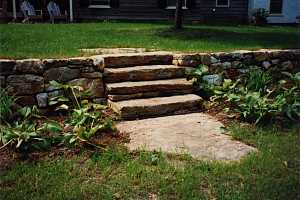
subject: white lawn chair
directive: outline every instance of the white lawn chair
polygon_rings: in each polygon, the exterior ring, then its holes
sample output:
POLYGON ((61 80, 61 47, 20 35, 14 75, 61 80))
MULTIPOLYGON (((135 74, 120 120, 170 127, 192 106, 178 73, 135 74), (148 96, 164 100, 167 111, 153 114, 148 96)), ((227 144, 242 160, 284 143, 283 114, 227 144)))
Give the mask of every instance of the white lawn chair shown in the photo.
POLYGON ((56 19, 57 20, 66 20, 66 23, 68 19, 68 15, 66 9, 64 14, 61 13, 59 5, 54 1, 52 0, 48 3, 47 7, 47 11, 48 10, 51 22, 54 23, 56 19))
POLYGON ((24 16, 24 20, 22 22, 24 23, 35 20, 42 20, 43 18, 42 13, 43 15, 42 10, 35 10, 34 6, 27 0, 23 0, 20 7, 21 11, 22 12, 24 16))

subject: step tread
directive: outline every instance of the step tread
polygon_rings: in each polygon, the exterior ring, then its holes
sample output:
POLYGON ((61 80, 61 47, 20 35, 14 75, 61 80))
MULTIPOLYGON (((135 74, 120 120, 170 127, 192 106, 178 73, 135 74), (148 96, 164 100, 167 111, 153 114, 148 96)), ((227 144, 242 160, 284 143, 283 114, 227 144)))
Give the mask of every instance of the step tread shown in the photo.
POLYGON ((203 99, 199 96, 194 94, 188 94, 186 95, 179 95, 167 97, 159 97, 144 99, 137 99, 121 101, 117 102, 113 102, 113 103, 118 105, 119 108, 128 107, 143 107, 161 105, 165 105, 177 103, 183 103, 189 101, 198 101, 203 99))
POLYGON ((175 78, 181 78, 185 77, 186 71, 190 68, 188 67, 179 66, 171 65, 147 65, 145 66, 136 66, 132 67, 116 68, 108 68, 104 69, 104 78, 106 82, 139 81, 161 80, 175 78))

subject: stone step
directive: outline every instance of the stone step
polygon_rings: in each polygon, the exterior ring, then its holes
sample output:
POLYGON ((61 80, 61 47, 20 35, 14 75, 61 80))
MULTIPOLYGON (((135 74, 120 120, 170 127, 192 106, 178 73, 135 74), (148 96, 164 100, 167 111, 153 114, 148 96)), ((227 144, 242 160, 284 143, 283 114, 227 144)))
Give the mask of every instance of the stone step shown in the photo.
POLYGON ((109 99, 108 104, 116 113, 118 113, 122 119, 134 119, 152 117, 177 114, 185 113, 193 111, 197 111, 201 108, 202 98, 196 95, 192 94, 187 95, 179 95, 167 97, 160 97, 145 99, 137 99, 124 101, 114 102, 109 99))
POLYGON ((133 82, 132 82, 110 83, 106 84, 106 90, 108 95, 115 94, 124 95, 141 93, 154 92, 164 92, 172 90, 189 90, 193 88, 192 83, 191 81, 187 81, 186 79, 168 79, 166 80, 145 81, 133 82))
POLYGON ((103 61, 101 68, 114 67, 126 67, 131 66, 146 65, 167 64, 165 65, 172 64, 173 58, 173 54, 170 52, 166 52, 160 51, 158 52, 153 52, 137 53, 119 54, 101 55, 101 58, 103 61))
POLYGON ((157 80, 161 79, 180 78, 185 77, 185 73, 188 68, 186 67, 181 67, 173 65, 150 65, 146 66, 139 66, 120 68, 108 68, 104 69, 104 77, 105 81, 111 83, 115 82, 130 81, 142 81, 157 80))
POLYGON ((153 92, 137 93, 133 94, 117 95, 119 94, 113 95, 107 95, 109 100, 115 101, 119 101, 133 99, 149 98, 156 97, 164 97, 168 96, 177 95, 189 94, 193 93, 193 89, 189 89, 185 90, 175 90, 161 91, 153 92))

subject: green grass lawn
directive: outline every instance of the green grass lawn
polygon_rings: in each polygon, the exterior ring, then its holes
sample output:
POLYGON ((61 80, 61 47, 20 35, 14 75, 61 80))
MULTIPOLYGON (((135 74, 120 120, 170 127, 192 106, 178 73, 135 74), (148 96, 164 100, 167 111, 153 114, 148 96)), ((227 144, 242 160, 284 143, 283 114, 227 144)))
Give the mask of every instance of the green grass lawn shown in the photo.
POLYGON ((84 149, 79 156, 68 157, 65 156, 46 158, 33 162, 19 162, 6 171, 1 173, 0 180, 0 198, 7 200, 48 200, 115 199, 174 199, 199 200, 203 199, 234 200, 281 200, 286 199, 293 200, 300 199, 300 136, 297 130, 282 132, 271 129, 264 129, 235 126, 230 129, 234 137, 255 146, 259 149, 259 153, 250 155, 239 163, 237 162, 230 163, 197 161, 186 156, 168 156, 161 153, 149 152, 140 152, 132 155, 122 148, 111 147, 105 152, 88 152, 84 149))
POLYGON ((76 56, 80 55, 79 48, 125 47, 142 47, 150 49, 196 52, 227 51, 242 49, 279 48, 300 48, 300 32, 299 27, 282 27, 278 26, 266 27, 258 27, 242 25, 231 26, 203 25, 188 25, 183 31, 175 32, 170 29, 173 24, 161 23, 149 23, 101 22, 97 23, 67 24, 34 24, 30 25, 18 24, 1 24, 0 27, 1 32, 0 37, 0 58, 23 58, 36 57, 40 58, 49 57, 63 57, 76 56))

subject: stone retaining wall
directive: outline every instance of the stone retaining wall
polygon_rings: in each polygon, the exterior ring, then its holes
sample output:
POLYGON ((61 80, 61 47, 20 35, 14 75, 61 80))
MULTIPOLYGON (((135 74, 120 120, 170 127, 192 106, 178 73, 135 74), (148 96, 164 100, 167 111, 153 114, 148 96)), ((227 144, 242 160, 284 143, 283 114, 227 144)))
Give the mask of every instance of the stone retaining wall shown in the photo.
POLYGON ((49 81, 54 80, 60 82, 81 85, 85 90, 89 90, 90 94, 87 98, 97 102, 105 100, 105 91, 102 71, 105 66, 109 66, 118 67, 118 65, 127 66, 138 65, 163 64, 171 64, 173 58, 173 64, 181 66, 194 67, 203 64, 209 66, 210 73, 214 76, 222 74, 229 78, 235 78, 240 74, 247 73, 251 67, 258 66, 267 70, 272 70, 276 73, 283 71, 300 71, 300 50, 262 50, 258 51, 238 51, 230 53, 211 53, 189 54, 172 54, 167 52, 130 54, 122 55, 109 55, 63 59, 41 59, 9 60, 0 60, 0 83, 1 87, 6 88, 10 94, 17 96, 19 105, 37 105, 42 108, 48 107, 48 98, 59 94, 59 91, 49 85, 49 81))
POLYGON ((49 81, 54 80, 63 83, 68 83, 82 86, 85 90, 89 90, 89 96, 86 98, 96 101, 102 101, 105 99, 104 86, 100 69, 103 63, 102 58, 96 57, 83 58, 57 59, 42 59, 44 60, 36 59, 14 60, 0 60, 0 81, 1 87, 7 88, 9 93, 18 97, 17 102, 21 105, 37 105, 41 108, 44 108, 48 106, 48 99, 60 93, 60 91, 50 86, 49 81))
POLYGON ((189 54, 174 54, 173 64, 180 66, 184 66, 195 67, 201 64, 207 65, 209 67, 209 71, 211 75, 207 75, 206 78, 210 78, 216 80, 221 79, 221 75, 226 78, 236 79, 239 75, 247 73, 251 68, 258 67, 262 68, 264 70, 271 71, 273 75, 275 75, 283 71, 296 72, 300 71, 300 52, 299 48, 294 50, 270 50, 248 51, 237 51, 229 53, 211 53, 189 54))

